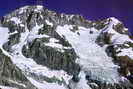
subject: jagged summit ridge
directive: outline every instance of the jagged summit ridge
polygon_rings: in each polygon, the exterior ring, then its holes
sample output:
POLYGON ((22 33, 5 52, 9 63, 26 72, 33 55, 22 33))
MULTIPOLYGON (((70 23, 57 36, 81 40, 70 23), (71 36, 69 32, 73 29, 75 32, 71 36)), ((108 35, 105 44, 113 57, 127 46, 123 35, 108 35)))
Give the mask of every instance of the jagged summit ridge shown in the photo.
MULTIPOLYGON (((132 89, 131 78, 129 77, 133 74, 132 67, 133 51, 132 46, 133 48, 133 42, 128 35, 128 29, 124 27, 124 26, 120 21, 113 17, 104 20, 98 21, 91 21, 85 20, 82 16, 76 15, 72 15, 60 14, 49 10, 41 6, 25 6, 3 17, 1 21, 1 26, 0 33, 5 39, 0 39, 1 50, 5 55, 9 57, 12 62, 18 67, 29 81, 30 82, 39 89, 46 89, 44 88, 54 89, 58 88, 59 89, 105 89, 109 88, 114 89, 123 88, 132 89), (5 35, 1 34, 5 32, 5 35)), ((26 87, 22 89, 28 89, 26 84, 26 87)))

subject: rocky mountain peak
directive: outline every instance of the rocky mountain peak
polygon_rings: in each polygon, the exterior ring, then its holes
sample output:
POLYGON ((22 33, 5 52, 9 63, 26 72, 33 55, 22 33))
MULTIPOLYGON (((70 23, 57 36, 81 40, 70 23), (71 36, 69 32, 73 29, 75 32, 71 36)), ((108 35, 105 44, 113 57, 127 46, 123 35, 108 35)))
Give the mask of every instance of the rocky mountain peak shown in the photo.
MULTIPOLYGON (((124 27, 123 23, 117 19, 113 17, 102 20, 96 21, 90 21, 79 15, 70 15, 57 13, 49 10, 42 6, 26 6, 16 10, 13 12, 5 16, 0 20, 1 24, 0 31, 0 48, 2 52, 0 53, 1 61, 6 60, 2 55, 7 56, 11 64, 16 66, 17 68, 11 69, 9 68, 9 74, 11 70, 19 70, 16 72, 21 74, 29 84, 24 87, 16 86, 17 85, 12 86, 9 84, 9 86, 18 88, 23 89, 29 89, 29 86, 39 89, 100 89, 108 89, 106 88, 115 89, 132 89, 133 59, 133 42, 128 35, 128 29, 124 27)), ((19 83, 23 83, 22 79, 18 79, 19 83)), ((0 70, 5 70, 2 66, 0 70)), ((8 78, 6 83, 9 83, 9 79, 8 78)), ((4 85, 1 81, 0 84, 4 85)), ((14 73, 12 76, 16 76, 14 73)), ((13 79, 9 76, 13 81, 13 79)), ((0 76, 3 77, 3 75, 0 76)))

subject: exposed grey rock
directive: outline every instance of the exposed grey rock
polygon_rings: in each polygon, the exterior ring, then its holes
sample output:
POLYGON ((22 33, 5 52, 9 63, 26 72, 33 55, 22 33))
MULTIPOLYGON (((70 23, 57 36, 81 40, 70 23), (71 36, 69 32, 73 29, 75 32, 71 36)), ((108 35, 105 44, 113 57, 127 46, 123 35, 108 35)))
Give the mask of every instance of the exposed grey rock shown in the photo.
POLYGON ((19 89, 38 89, 36 87, 32 85, 22 72, 18 67, 13 64, 10 58, 3 54, 2 50, 0 50, 0 85, 8 86, 13 87, 15 87, 19 89))

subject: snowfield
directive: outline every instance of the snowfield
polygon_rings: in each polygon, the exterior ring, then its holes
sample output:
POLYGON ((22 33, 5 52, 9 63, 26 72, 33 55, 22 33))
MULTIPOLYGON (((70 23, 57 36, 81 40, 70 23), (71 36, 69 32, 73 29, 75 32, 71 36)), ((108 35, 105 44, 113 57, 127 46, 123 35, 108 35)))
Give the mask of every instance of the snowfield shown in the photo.
POLYGON ((70 43, 75 50, 79 57, 80 58, 75 61, 79 64, 81 64, 80 65, 84 71, 88 71, 86 72, 91 74, 91 76, 90 77, 95 80, 106 81, 104 82, 114 83, 118 83, 120 79, 119 73, 117 71, 118 66, 113 63, 112 60, 114 60, 110 57, 108 57, 105 51, 105 48, 107 47, 101 47, 95 43, 96 39, 100 33, 96 29, 92 28, 86 29, 88 28, 80 27, 79 26, 79 30, 77 30, 80 34, 79 36, 75 31, 75 33, 71 31, 72 27, 71 25, 66 25, 64 26, 58 26, 56 30, 58 34, 60 34, 61 37, 65 36, 66 40, 70 43), (92 31, 94 31, 93 34, 89 34, 90 29, 92 31))
POLYGON ((0 47, 2 47, 2 45, 8 41, 9 35, 8 36, 9 29, 7 28, 0 27, 0 47))

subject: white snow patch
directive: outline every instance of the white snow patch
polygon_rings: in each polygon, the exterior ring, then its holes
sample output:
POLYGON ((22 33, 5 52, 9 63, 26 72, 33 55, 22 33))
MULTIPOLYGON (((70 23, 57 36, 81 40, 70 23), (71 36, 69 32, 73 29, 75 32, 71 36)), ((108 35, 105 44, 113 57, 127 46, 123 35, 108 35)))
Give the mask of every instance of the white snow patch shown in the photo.
POLYGON ((26 87, 26 85, 22 83, 18 83, 18 82, 11 80, 7 80, 13 83, 21 86, 26 87))
POLYGON ((64 85, 60 85, 55 83, 48 83, 44 81, 45 82, 41 83, 37 81, 30 77, 28 77, 28 78, 32 84, 38 88, 39 89, 67 89, 64 85))
POLYGON ((112 17, 108 18, 112 20, 111 22, 115 25, 116 25, 121 22, 117 19, 118 18, 112 17))
POLYGON ((43 43, 47 46, 51 46, 49 47, 57 48, 58 51, 64 52, 63 48, 64 49, 71 49, 71 47, 66 47, 61 44, 57 43, 60 41, 54 38, 50 38, 49 43, 43 43))
POLYGON ((0 27, 0 39, 1 37, 0 42, 0 47, 2 47, 2 45, 8 41, 9 36, 8 32, 9 34, 9 29, 4 27, 0 27))
POLYGON ((60 41, 54 38, 50 38, 49 42, 50 41, 49 43, 43 43, 47 46, 51 46, 50 47, 62 49, 64 47, 62 46, 63 45, 56 43, 60 41))
POLYGON ((8 35, 13 35, 18 33, 19 32, 15 31, 11 33, 8 35))
POLYGON ((50 38, 49 42, 50 41, 51 43, 55 43, 60 41, 54 38, 50 38))
POLYGON ((43 11, 43 6, 39 5, 37 5, 35 10, 33 11, 40 12, 42 9, 43 11))
POLYGON ((47 20, 44 21, 48 24, 47 25, 53 26, 53 23, 52 23, 47 20))
POLYGON ((126 28, 123 30, 128 31, 128 28, 126 28))
POLYGON ((69 18, 69 20, 73 18, 74 16, 75 15, 70 15, 69 18))
POLYGON ((37 9, 40 10, 44 9, 43 8, 43 6, 39 5, 37 5, 37 9))
POLYGON ((127 56, 131 58, 133 61, 133 48, 124 48, 126 49, 121 49, 121 52, 116 55, 118 56, 127 56))
POLYGON ((17 25, 21 23, 22 23, 20 19, 16 17, 12 17, 10 20, 14 22, 16 23, 14 24, 18 24, 17 25))
POLYGON ((128 35, 126 35, 117 33, 113 35, 111 39, 111 42, 114 44, 124 44, 124 42, 128 42, 126 41, 131 42, 133 43, 133 40, 130 39, 128 35))
POLYGON ((19 14, 21 14, 26 11, 26 9, 30 6, 25 6, 21 8, 20 9, 19 14))
POLYGON ((25 11, 23 9, 20 9, 19 14, 21 14, 25 11))
POLYGON ((24 24, 20 24, 21 27, 25 27, 25 25, 24 24))
POLYGON ((0 89, 19 89, 17 88, 5 86, 1 86, 0 84, 0 89))

